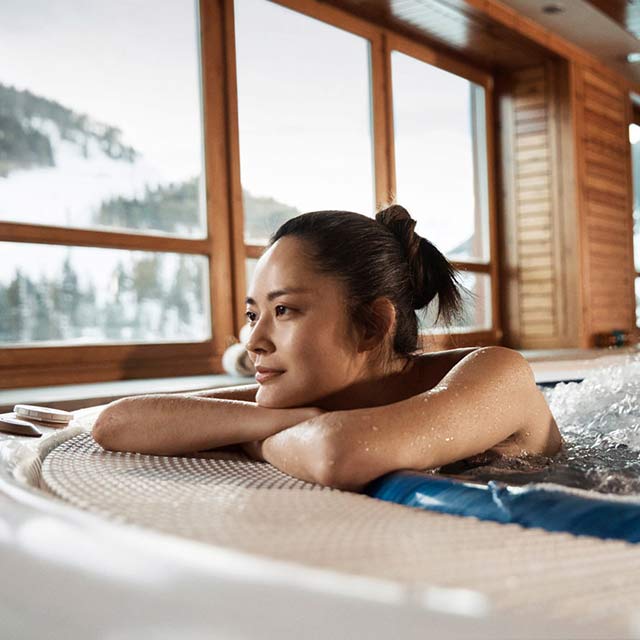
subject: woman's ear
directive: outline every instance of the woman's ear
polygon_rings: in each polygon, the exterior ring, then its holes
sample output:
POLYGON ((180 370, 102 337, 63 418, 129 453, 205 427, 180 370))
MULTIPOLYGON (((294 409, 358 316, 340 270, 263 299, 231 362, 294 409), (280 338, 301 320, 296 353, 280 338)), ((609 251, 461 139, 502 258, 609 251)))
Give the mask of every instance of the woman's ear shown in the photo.
POLYGON ((388 336, 392 333, 395 328, 396 320, 396 311, 392 302, 387 297, 380 297, 369 303, 366 316, 367 320, 366 324, 361 333, 358 348, 359 351, 370 351, 384 343, 388 336))

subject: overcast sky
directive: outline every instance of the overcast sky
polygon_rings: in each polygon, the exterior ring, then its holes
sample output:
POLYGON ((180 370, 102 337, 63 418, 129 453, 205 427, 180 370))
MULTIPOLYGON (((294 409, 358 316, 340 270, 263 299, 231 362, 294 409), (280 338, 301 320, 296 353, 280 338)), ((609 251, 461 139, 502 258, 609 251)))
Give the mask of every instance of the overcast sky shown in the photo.
POLYGON ((164 0, 157 2, 142 0, 2 0, 0 6, 0 82, 58 101, 65 107, 121 129, 124 141, 142 151, 148 159, 175 180, 198 175, 201 166, 198 52, 196 46, 196 21, 195 6, 192 0, 164 0))
MULTIPOLYGON (((374 209, 369 79, 369 44, 365 39, 264 0, 240 0, 236 2, 236 33, 242 178, 244 186, 257 195, 271 195, 304 211, 325 208, 349 209, 372 214, 374 209)), ((473 228, 473 170, 470 151, 469 82, 463 79, 395 52, 392 61, 395 118, 398 125, 395 132, 398 199, 418 220, 418 231, 448 250, 468 238, 473 228)))

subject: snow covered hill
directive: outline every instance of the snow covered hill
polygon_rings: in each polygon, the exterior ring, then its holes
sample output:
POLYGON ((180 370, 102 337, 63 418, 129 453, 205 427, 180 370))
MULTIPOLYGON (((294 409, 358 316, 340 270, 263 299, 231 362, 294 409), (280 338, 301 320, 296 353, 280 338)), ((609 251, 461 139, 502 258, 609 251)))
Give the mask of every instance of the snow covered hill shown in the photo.
POLYGON ((96 122, 57 103, 39 97, 27 92, 0 85, 0 115, 6 116, 0 120, 0 156, 5 176, 0 175, 0 216, 6 220, 78 227, 91 226, 102 203, 115 197, 142 198, 147 190, 169 181, 168 177, 147 161, 142 153, 120 141, 120 133, 117 128, 96 122), (46 147, 35 158, 32 148, 27 155, 24 150, 35 132, 48 141, 51 152, 52 166, 47 166, 46 147))

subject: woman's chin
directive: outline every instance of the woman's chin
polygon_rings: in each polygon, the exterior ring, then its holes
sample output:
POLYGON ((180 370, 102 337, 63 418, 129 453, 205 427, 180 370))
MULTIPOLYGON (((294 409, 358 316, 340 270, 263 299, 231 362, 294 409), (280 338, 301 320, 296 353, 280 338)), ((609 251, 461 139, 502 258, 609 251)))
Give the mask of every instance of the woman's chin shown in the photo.
POLYGON ((279 409, 293 408, 307 406, 311 406, 300 399, 299 394, 288 394, 264 387, 259 387, 255 399, 257 405, 264 408, 279 409))
POLYGON ((271 390, 260 386, 257 392, 255 399, 257 405, 264 408, 278 409, 283 408, 287 408, 291 405, 286 404, 286 398, 281 394, 275 393, 271 390))

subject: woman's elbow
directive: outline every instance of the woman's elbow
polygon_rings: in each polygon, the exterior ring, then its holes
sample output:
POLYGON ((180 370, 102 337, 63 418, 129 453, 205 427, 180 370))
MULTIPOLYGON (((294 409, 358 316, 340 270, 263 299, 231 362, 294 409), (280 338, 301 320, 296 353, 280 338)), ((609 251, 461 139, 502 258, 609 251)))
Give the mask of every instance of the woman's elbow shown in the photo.
POLYGON ((348 491, 359 491, 371 478, 364 478, 361 467, 350 453, 344 443, 337 442, 329 433, 325 433, 322 438, 323 442, 319 448, 313 472, 315 482, 328 487, 348 491))
POLYGON ((521 412, 523 423, 519 435, 525 438, 527 443, 525 450, 530 453, 541 454, 547 456, 555 455, 560 449, 562 445, 562 438, 550 408, 544 396, 536 384, 535 377, 529 364, 521 354, 513 355, 514 363, 514 371, 517 371, 520 382, 521 400, 517 405, 525 409, 521 412))
POLYGON ((94 439, 99 445, 105 449, 113 451, 122 451, 126 450, 124 446, 123 437, 126 432, 127 419, 126 416, 126 408, 123 407, 123 401, 119 400, 109 404, 99 415, 94 424, 92 431, 92 435, 94 439))
POLYGON ((360 480, 353 474, 349 468, 339 467, 333 461, 326 461, 320 470, 316 473, 316 482, 324 486, 345 491, 359 491, 367 483, 360 480))

